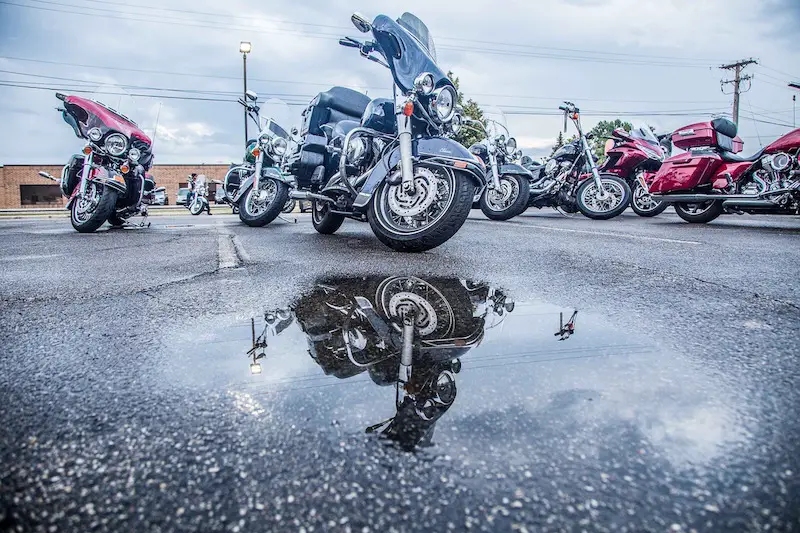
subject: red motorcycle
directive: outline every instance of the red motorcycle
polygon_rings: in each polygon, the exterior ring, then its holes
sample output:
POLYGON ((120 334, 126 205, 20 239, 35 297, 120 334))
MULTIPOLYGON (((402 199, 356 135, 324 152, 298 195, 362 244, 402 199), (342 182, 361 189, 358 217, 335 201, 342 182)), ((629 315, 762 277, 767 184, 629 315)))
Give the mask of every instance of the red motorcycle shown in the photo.
POLYGON ((689 151, 670 158, 663 163, 650 187, 650 191, 656 200, 672 204, 680 217, 689 223, 708 223, 724 213, 779 214, 800 215, 800 129, 795 129, 751 156, 743 157, 736 155, 744 146, 737 134, 737 126, 729 120, 721 118, 711 121, 689 125, 673 133, 672 141, 675 146, 689 151))
POLYGON ((600 166, 598 171, 615 175, 627 181, 632 191, 630 206, 637 215, 645 217, 653 217, 664 211, 668 204, 653 199, 649 187, 667 155, 667 150, 649 128, 645 127, 634 128, 629 132, 622 128, 615 129, 605 146, 606 161, 600 166))
POLYGON ((123 227, 132 215, 142 215, 145 219, 137 226, 144 227, 147 214, 147 205, 153 202, 156 193, 165 190, 163 187, 156 189, 154 180, 146 173, 152 165, 152 141, 133 121, 98 102, 80 97, 56 93, 56 97, 63 102, 64 107, 58 109, 78 137, 87 141, 81 154, 73 156, 64 168, 60 179, 43 172, 38 173, 43 177, 59 183, 63 195, 69 199, 66 206, 70 210, 72 226, 80 233, 94 232, 107 220, 112 226, 123 227))

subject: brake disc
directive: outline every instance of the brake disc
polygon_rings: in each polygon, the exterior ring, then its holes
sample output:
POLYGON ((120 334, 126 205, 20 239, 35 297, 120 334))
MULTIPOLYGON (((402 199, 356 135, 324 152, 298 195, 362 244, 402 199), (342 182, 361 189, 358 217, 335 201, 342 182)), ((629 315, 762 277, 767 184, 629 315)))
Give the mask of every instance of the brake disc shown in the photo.
POLYGON ((389 302, 389 312, 392 317, 402 317, 408 312, 413 312, 415 317, 415 326, 419 331, 419 335, 424 336, 429 335, 435 331, 438 324, 438 320, 436 312, 431 304, 424 298, 414 293, 408 292, 398 292, 392 296, 389 302))
POLYGON ((408 217, 412 217, 424 213, 433 203, 436 199, 438 192, 439 179, 434 172, 424 167, 415 167, 414 186, 412 191, 405 191, 402 183, 395 185, 389 187, 388 196, 388 202, 390 210, 399 216, 408 217))

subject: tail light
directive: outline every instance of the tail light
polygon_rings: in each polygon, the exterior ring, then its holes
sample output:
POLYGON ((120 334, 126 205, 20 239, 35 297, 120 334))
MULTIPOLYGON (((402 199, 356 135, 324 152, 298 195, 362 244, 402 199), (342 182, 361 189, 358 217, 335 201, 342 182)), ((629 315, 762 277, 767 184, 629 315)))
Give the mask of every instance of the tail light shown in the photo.
POLYGON ((608 139, 605 144, 604 149, 604 155, 607 155, 609 151, 613 149, 615 145, 615 141, 612 139, 608 139))

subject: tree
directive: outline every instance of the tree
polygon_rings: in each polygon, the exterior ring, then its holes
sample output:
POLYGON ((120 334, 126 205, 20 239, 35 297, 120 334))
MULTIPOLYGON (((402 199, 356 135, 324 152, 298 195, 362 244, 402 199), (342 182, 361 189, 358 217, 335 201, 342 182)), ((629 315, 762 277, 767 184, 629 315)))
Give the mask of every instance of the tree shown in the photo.
MULTIPOLYGON (((465 101, 464 96, 459 89, 459 79, 450 70, 447 75, 454 85, 457 91, 457 104, 463 108, 463 115, 477 121, 483 121, 483 113, 478 103, 470 98, 465 101)), ((484 140, 484 134, 471 128, 466 127, 462 127, 461 131, 452 138, 467 148, 480 141, 484 140)))
POLYGON ((614 130, 618 128, 623 128, 627 131, 631 131, 632 127, 632 123, 621 121, 619 118, 611 121, 600 121, 595 127, 591 129, 589 133, 593 134, 593 138, 589 142, 595 157, 598 162, 605 158, 604 150, 606 141, 610 138, 614 130))
POLYGON ((550 157, 552 157, 558 149, 562 147, 566 143, 563 132, 559 131, 559 133, 554 145, 553 146, 550 155, 550 157))

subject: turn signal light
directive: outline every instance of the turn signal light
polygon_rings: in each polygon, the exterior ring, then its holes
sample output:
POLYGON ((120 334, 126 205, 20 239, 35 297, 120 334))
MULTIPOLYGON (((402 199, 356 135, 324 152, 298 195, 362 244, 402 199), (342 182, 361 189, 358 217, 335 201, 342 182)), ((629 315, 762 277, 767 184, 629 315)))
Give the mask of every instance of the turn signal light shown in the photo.
POLYGON ((259 157, 261 152, 259 148, 254 148, 252 151, 253 156, 257 158, 259 157))
POLYGON ((125 184, 125 182, 124 178, 120 175, 114 175, 113 179, 118 182, 122 184, 125 184))
POLYGON ((403 114, 408 117, 412 116, 414 111, 414 105, 413 101, 409 100, 404 104, 403 109, 403 114))
POLYGON ((130 169, 130 168, 127 164, 123 163, 120 167, 120 171, 124 174, 128 173, 130 169))
POLYGON ((84 147, 82 151, 83 154, 88 155, 92 153, 92 148, 88 145, 84 147))
POLYGON ((579 113, 576 112, 571 114, 571 118, 574 120, 578 120, 579 116, 579 113))

